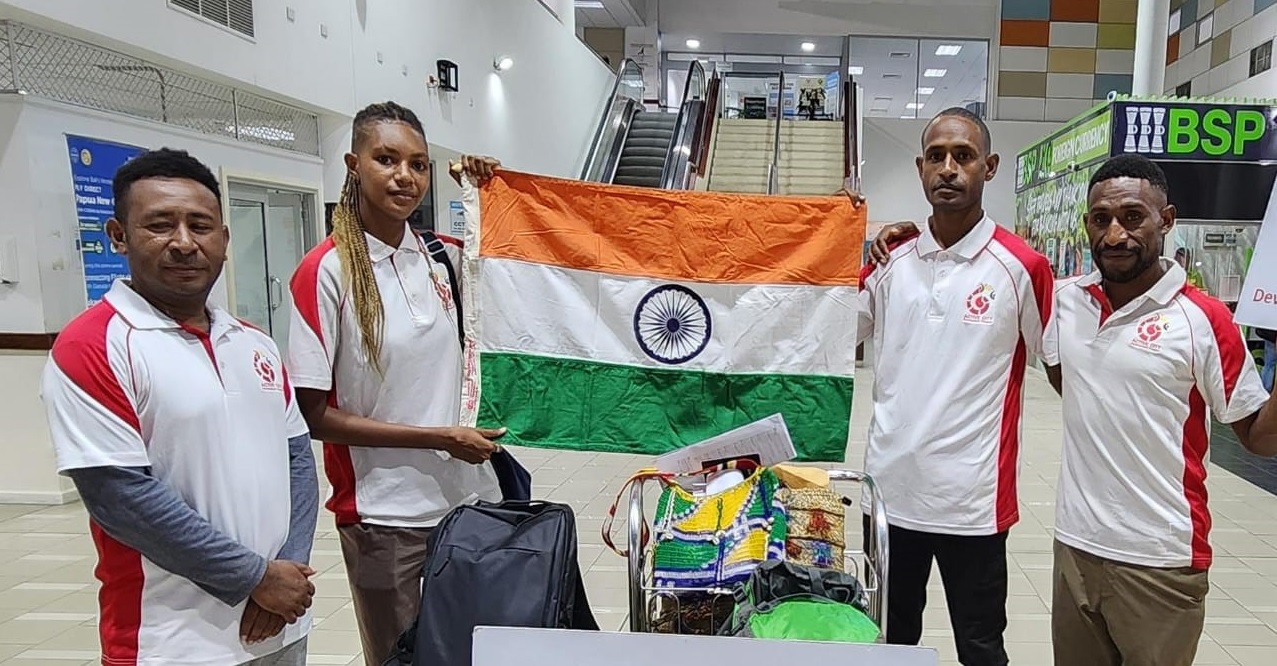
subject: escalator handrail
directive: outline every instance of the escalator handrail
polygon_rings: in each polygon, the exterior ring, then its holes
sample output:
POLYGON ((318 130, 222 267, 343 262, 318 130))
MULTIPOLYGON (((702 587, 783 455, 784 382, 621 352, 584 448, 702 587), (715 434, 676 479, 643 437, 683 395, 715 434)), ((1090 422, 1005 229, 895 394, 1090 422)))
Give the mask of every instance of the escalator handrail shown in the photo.
MULTIPOLYGON (((630 58, 625 58, 618 68, 616 79, 604 106, 603 110, 590 146, 589 152, 582 168, 581 180, 588 179, 594 162, 601 147, 599 144, 606 130, 606 126, 622 90, 622 86, 628 74, 636 74, 640 82, 642 81, 642 68, 637 62, 630 58)), ((641 103, 642 94, 640 93, 638 98, 641 103)))
POLYGON ((665 189, 684 189, 686 185, 687 166, 694 151, 694 147, 685 144, 695 138, 695 131, 689 131, 688 125, 693 119, 689 118, 688 112, 695 102, 703 102, 707 86, 707 81, 704 68, 698 60, 693 60, 690 65, 677 118, 675 124, 675 132, 667 152, 660 186, 665 189), (694 90, 693 83, 698 84, 694 90))

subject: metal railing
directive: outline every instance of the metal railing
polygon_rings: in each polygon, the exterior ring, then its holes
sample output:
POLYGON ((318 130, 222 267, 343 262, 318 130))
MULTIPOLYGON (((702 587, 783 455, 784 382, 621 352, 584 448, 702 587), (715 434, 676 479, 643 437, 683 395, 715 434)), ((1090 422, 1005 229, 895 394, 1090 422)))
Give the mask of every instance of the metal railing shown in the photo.
POLYGON ((859 129, 859 107, 857 97, 857 87, 853 77, 844 83, 843 88, 844 154, 844 187, 859 194, 861 185, 860 172, 860 146, 858 133, 859 129))
POLYGON ((675 134, 671 141, 670 150, 667 156, 661 179, 661 187, 665 189, 687 189, 691 183, 692 170, 690 166, 693 153, 699 153, 698 147, 694 144, 698 137, 701 114, 705 111, 705 96, 708 86, 708 81, 702 64, 698 61, 693 61, 690 65, 675 126, 675 134))
POLYGON ((148 120, 204 133, 316 156, 321 155, 319 119, 314 113, 116 51, 17 22, 0 20, 0 93, 28 94, 72 105, 148 120))
POLYGON ((785 83, 785 74, 782 70, 779 74, 779 84, 777 101, 776 122, 774 129, 772 153, 768 173, 767 194, 771 195, 779 193, 779 176, 780 132, 784 117, 785 83))
POLYGON ((582 171, 581 180, 596 182, 609 182, 616 166, 613 155, 618 140, 623 141, 633 112, 642 106, 643 76, 641 67, 632 59, 626 58, 621 62, 614 85, 607 98, 582 171))

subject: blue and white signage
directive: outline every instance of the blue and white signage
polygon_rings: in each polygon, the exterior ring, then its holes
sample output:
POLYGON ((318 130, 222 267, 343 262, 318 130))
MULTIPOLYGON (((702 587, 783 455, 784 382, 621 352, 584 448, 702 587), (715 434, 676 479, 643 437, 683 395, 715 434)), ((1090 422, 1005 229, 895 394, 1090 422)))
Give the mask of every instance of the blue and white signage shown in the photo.
POLYGON ((114 252, 105 230, 105 224, 114 215, 114 196, 112 182, 115 173, 124 163, 146 150, 142 148, 71 135, 67 135, 67 139, 79 232, 78 246, 82 259, 88 305, 92 306, 101 300, 116 279, 129 277, 127 258, 114 252))

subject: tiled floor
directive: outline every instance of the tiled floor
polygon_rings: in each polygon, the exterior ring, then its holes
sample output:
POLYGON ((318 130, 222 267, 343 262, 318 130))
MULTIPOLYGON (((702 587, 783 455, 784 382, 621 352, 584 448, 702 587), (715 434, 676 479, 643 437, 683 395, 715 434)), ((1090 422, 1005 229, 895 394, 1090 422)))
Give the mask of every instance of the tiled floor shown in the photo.
MULTIPOLYGON (((95 593, 91 572, 95 558, 80 505, 51 508, 0 506, 0 660, 4 664, 88 664, 96 660, 95 593)), ((1272 666, 1277 663, 1277 497, 1221 468, 1213 466, 1210 480, 1216 554, 1206 628, 1197 662, 1204 665, 1272 666)), ((1050 665, 1049 609, 1054 488, 1058 468, 1059 404, 1041 376, 1031 372, 1026 401, 1026 433, 1021 481, 1022 522, 1011 533, 1009 650, 1014 663, 1035 666, 1050 665)), ((645 461, 635 457, 520 450, 515 453, 533 471, 538 496, 568 503, 576 508, 582 544, 580 551, 592 604, 601 623, 608 629, 620 629, 626 620, 625 561, 605 550, 598 535, 610 503, 627 476, 645 461)), ((318 622, 310 643, 312 664, 359 664, 359 643, 338 543, 329 518, 324 516, 314 551, 318 596, 314 609, 318 622)), ((933 576, 932 607, 928 609, 925 642, 939 649, 943 663, 956 664, 937 574, 933 576)), ((854 421, 855 439, 847 466, 860 466, 870 380, 865 371, 860 377, 854 421)))

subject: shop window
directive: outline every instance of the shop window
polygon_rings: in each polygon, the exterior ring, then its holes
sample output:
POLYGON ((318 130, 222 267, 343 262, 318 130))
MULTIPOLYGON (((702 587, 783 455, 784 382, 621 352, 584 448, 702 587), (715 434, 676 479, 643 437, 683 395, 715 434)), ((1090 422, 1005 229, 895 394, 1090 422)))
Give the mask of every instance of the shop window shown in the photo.
POLYGON ((1272 65, 1272 57, 1273 41, 1270 40, 1251 50, 1250 55, 1250 61, 1249 76, 1253 77, 1269 70, 1272 65))
POLYGON ((1178 97, 1191 97, 1192 93, 1191 88, 1191 80, 1176 87, 1175 95, 1178 97))
POLYGON ((1210 41, 1213 36, 1213 12, 1202 18, 1199 22, 1197 28, 1197 44, 1200 46, 1210 41))

